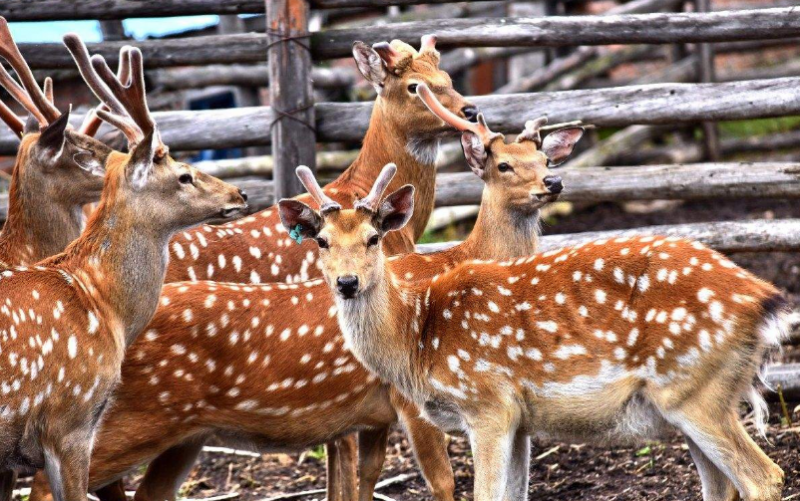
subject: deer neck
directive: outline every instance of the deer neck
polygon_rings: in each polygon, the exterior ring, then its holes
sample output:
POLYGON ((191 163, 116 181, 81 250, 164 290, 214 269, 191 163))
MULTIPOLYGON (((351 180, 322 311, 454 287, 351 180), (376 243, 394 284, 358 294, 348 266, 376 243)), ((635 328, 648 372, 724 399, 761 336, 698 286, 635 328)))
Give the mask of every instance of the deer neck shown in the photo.
POLYGON ((472 231, 468 237, 459 247, 459 251, 467 258, 473 259, 496 260, 506 260, 534 254, 539 250, 540 214, 539 209, 526 211, 507 207, 499 198, 491 195, 489 189, 484 189, 478 216, 472 231))
POLYGON ((67 249, 64 254, 46 263, 55 265, 79 278, 102 310, 116 319, 123 328, 124 334, 123 346, 129 346, 150 320, 156 309, 168 262, 167 244, 175 231, 151 223, 143 224, 141 217, 136 215, 141 209, 111 201, 103 200, 91 218, 83 235, 67 249))
POLYGON ((414 214, 408 226, 413 231, 414 241, 421 236, 434 207, 435 187, 435 161, 438 153, 440 141, 437 136, 420 136, 408 127, 408 118, 399 116, 398 110, 390 105, 379 96, 375 103, 366 135, 358 157, 337 182, 355 186, 360 191, 359 196, 366 195, 383 167, 388 163, 396 163, 397 173, 386 192, 390 192, 406 184, 414 184, 416 189, 414 214))
POLYGON ((0 237, 0 259, 10 264, 26 265, 34 263, 63 251, 69 244, 80 236, 83 225, 83 215, 81 207, 56 200, 43 200, 44 187, 39 178, 35 168, 26 169, 15 166, 9 191, 9 203, 7 219, 0 237))
POLYGON ((408 395, 419 395, 423 388, 420 349, 428 309, 426 295, 428 282, 420 283, 401 282, 384 266, 381 276, 372 287, 353 299, 343 299, 335 293, 340 327, 351 350, 362 363, 384 381, 396 386, 408 395))

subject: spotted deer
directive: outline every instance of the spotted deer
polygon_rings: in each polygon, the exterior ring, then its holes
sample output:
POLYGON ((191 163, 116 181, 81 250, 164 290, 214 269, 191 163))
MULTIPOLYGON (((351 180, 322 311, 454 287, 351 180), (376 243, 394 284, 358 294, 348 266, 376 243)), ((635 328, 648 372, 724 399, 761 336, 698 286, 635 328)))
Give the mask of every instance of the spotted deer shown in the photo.
POLYGON ((0 66, 0 85, 31 114, 27 128, 11 109, 0 101, 0 118, 22 141, 17 155, 10 182, 8 215, 0 237, 0 266, 28 265, 60 252, 80 235, 84 222, 81 207, 85 204, 99 200, 102 188, 105 163, 111 151, 109 147, 91 137, 94 132, 85 129, 73 130, 68 126, 69 112, 61 113, 52 103, 52 80, 45 79, 45 90, 40 88, 12 38, 6 20, 0 16, 0 56, 6 60, 20 77, 21 86, 0 66))
MULTIPOLYGON (((30 267, 14 267, 3 271, 0 280, 0 351, 0 394, 0 478, 9 479, 13 472, 45 468, 55 500, 86 500, 89 459, 97 423, 119 378, 124 352, 155 312, 166 268, 168 239, 177 231, 213 218, 238 216, 247 207, 237 188, 171 159, 146 106, 141 52, 130 48, 130 72, 126 81, 119 81, 101 58, 78 60, 87 82, 110 109, 97 111, 100 117, 123 129, 130 141, 130 154, 111 153, 106 164, 105 185, 98 207, 81 236, 62 253, 30 267)), ((0 481, 0 499, 10 499, 11 483, 0 481)), ((85 48, 77 37, 71 34, 65 40, 71 48, 85 48)))
POLYGON ((778 290, 698 242, 657 236, 603 240, 506 261, 470 260, 429 279, 407 281, 397 274, 380 247, 383 236, 404 226, 414 210, 413 187, 405 186, 382 199, 394 171, 385 168, 368 198, 349 211, 334 206, 320 212, 297 201, 279 202, 286 226, 300 225, 320 244, 324 278, 331 288, 344 338, 357 358, 383 381, 392 385, 423 410, 427 418, 444 430, 464 432, 469 436, 475 460, 475 500, 527 499, 529 436, 540 435, 569 440, 606 442, 658 437, 668 428, 682 431, 702 478, 704 500, 780 500, 784 473, 758 448, 738 419, 738 403, 745 398, 754 406, 758 423, 763 423, 765 403, 753 384, 766 353, 778 344, 786 331, 786 304, 778 290))
MULTIPOLYGON (((153 460, 135 496, 138 501, 172 499, 207 437, 211 435, 265 449, 280 447, 302 447, 331 440, 353 430, 368 428, 360 433, 360 501, 370 500, 383 464, 389 427, 400 416, 409 434, 419 462, 437 500, 453 500, 454 483, 443 434, 421 419, 418 410, 369 374, 349 353, 338 327, 333 300, 321 279, 299 284, 234 284, 202 281, 171 283, 164 286, 160 305, 144 336, 137 340, 123 364, 121 384, 97 436, 90 473, 90 489, 100 488, 146 461, 153 460), (299 309, 300 315, 285 315, 286 308, 299 309)), ((515 257, 529 254, 537 249, 538 207, 558 197, 561 182, 546 166, 563 162, 581 135, 581 129, 573 127, 553 130, 542 142, 539 131, 546 119, 532 120, 514 142, 508 144, 487 128, 481 115, 475 124, 451 114, 422 83, 416 91, 433 112, 462 132, 462 140, 475 173, 486 183, 480 212, 473 232, 462 244, 443 252, 426 255, 406 254, 393 259, 390 266, 405 278, 430 277, 473 255, 515 257)), ((339 205, 321 189, 311 194, 318 206, 331 208, 339 205)), ((31 499, 41 499, 36 488, 31 499)))

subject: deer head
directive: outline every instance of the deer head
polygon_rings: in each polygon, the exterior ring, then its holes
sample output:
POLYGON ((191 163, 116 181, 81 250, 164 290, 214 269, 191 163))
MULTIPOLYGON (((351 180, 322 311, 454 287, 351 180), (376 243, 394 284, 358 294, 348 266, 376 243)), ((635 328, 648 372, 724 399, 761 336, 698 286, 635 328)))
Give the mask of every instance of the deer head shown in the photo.
MULTIPOLYGON (((427 35, 422 38, 421 46, 419 51, 399 40, 377 43, 371 46, 361 42, 355 42, 353 46, 353 54, 359 70, 366 79, 372 84, 379 96, 375 106, 379 109, 384 110, 394 123, 387 132, 394 135, 399 131, 413 131, 413 139, 420 141, 435 139, 443 134, 440 120, 428 113, 418 98, 417 89, 419 85, 424 84, 434 93, 443 106, 454 114, 469 120, 475 120, 478 110, 453 88, 452 80, 447 73, 439 69, 440 54, 435 48, 436 38, 432 35, 427 35)), ((422 149, 424 145, 411 143, 410 148, 422 149)))
POLYGON ((315 239, 319 246, 324 278, 345 299, 354 297, 377 282, 383 271, 383 254, 380 241, 387 233, 401 229, 412 216, 414 205, 414 187, 406 185, 382 199, 383 194, 396 172, 395 164, 386 164, 366 197, 356 202, 353 209, 343 209, 324 194, 310 170, 305 166, 298 167, 297 174, 303 184, 322 209, 318 212, 306 204, 295 199, 284 199, 279 202, 279 210, 282 223, 290 231, 294 231, 304 237, 315 239))
POLYGON ((205 174, 185 163, 177 161, 170 156, 168 147, 162 142, 156 123, 147 107, 142 54, 138 48, 122 47, 120 57, 121 67, 116 76, 100 55, 90 57, 87 48, 77 35, 67 34, 63 41, 73 56, 86 83, 103 104, 96 112, 98 117, 120 129, 128 140, 130 154, 116 155, 109 161, 109 172, 106 183, 106 190, 112 183, 114 196, 126 198, 124 206, 135 212, 149 214, 152 223, 175 229, 185 228, 212 219, 230 219, 241 215, 246 209, 246 195, 240 190, 216 178, 205 174))
POLYGON ((502 200, 510 207, 528 213, 556 200, 563 189, 561 177, 551 172, 550 168, 563 162, 571 153, 573 148, 583 134, 583 128, 572 126, 557 128, 551 132, 542 141, 541 133, 547 122, 547 118, 543 117, 526 122, 525 129, 513 142, 507 143, 503 135, 490 130, 482 114, 478 114, 476 123, 470 122, 454 114, 439 102, 436 95, 425 85, 418 85, 417 90, 420 99, 435 116, 462 132, 461 141, 467 163, 474 173, 484 181, 489 194, 495 193, 492 200, 502 200))
POLYGON ((69 125, 69 111, 62 113, 52 103, 52 82, 49 78, 45 80, 45 89, 40 88, 12 37, 6 20, 0 16, 0 56, 7 61, 19 77, 21 85, 0 65, 0 84, 31 116, 25 126, 8 107, 0 103, 0 117, 22 140, 14 175, 19 181, 20 186, 51 203, 72 207, 99 200, 103 184, 104 166, 112 149, 82 131, 75 131, 69 125))

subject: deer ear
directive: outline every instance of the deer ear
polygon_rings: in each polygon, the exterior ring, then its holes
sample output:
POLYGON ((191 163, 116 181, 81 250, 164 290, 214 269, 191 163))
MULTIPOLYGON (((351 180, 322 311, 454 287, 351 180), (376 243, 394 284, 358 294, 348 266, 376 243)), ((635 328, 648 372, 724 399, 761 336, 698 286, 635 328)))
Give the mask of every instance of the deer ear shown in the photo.
POLYGON ((280 219, 283 225, 290 234, 293 232, 300 236, 308 238, 315 238, 322 228, 323 220, 319 213, 304 203, 294 199, 283 199, 278 202, 280 219))
POLYGON ((381 94, 386 79, 388 75, 387 69, 380 55, 369 45, 359 41, 353 44, 352 52, 358 68, 360 72, 373 86, 378 94, 381 94))
POLYGON ((154 164, 155 142, 152 130, 139 144, 134 147, 130 155, 129 163, 126 168, 126 176, 134 189, 142 189, 146 184, 149 177, 154 171, 154 164))
POLYGON ((572 152, 575 145, 583 135, 584 129, 580 127, 571 127, 556 130, 552 132, 545 137, 542 143, 542 152, 548 157, 551 165, 557 165, 563 162, 572 152))
POLYGON ((482 140, 478 135, 468 131, 462 132, 461 142, 465 158, 470 168, 479 178, 484 179, 485 173, 485 166, 488 156, 482 140))
POLYGON ((71 157, 73 162, 80 168, 93 175, 101 176, 105 176, 105 164, 109 155, 113 151, 112 148, 97 140, 79 133, 72 133, 68 132, 66 145, 68 153, 71 157))
POLYGON ((408 222, 413 215, 414 203, 414 194, 415 190, 412 185, 406 185, 387 196, 381 203, 377 213, 378 228, 383 234, 403 228, 408 222))
POLYGON ((66 111, 56 120, 43 129, 37 142, 37 147, 40 154, 44 156, 43 160, 52 162, 58 159, 63 152, 66 138, 65 134, 69 121, 70 112, 66 111))

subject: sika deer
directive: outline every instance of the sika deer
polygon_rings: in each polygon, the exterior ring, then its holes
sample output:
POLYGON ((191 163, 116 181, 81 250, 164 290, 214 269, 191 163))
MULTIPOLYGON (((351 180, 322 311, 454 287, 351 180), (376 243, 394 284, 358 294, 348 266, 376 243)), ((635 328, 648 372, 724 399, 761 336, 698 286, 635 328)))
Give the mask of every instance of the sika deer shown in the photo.
MULTIPOLYGON (((122 382, 97 436, 90 474, 90 489, 103 486, 155 457, 136 495, 137 501, 172 499, 205 440, 210 434, 262 448, 303 447, 332 439, 362 427, 373 428, 361 433, 361 501, 370 500, 384 460, 388 427, 401 415, 436 499, 453 500, 453 477, 445 451, 444 436, 419 418, 419 411, 370 376, 348 353, 338 328, 333 301, 324 282, 320 280, 298 284, 252 285, 206 282, 170 283, 163 288, 160 308, 144 334, 132 347, 122 369, 122 382), (302 307, 303 315, 284 315, 285 309, 302 307)), ((548 158, 538 147, 538 128, 545 120, 531 121, 521 140, 508 145, 485 127, 482 117, 477 124, 458 119, 439 106, 423 85, 417 91, 434 112, 464 132, 464 142, 472 149, 474 135, 492 139, 481 158, 476 154, 471 165, 487 184, 475 230, 462 245, 431 255, 402 255, 391 261, 398 276, 433 277, 474 253, 496 252, 503 256, 527 255, 537 249, 538 206, 557 197, 548 187, 558 184, 547 168, 548 158), (505 246, 491 245, 489 241, 502 232, 505 246), (504 161, 514 168, 500 172, 496 166, 504 161)), ((544 141, 544 151, 556 163, 564 159, 580 136, 580 128, 554 130, 544 141)), ((337 206, 320 188, 311 194, 320 207, 337 206)), ((303 206, 300 202, 283 201, 281 207, 303 206)), ((36 491, 31 499, 41 499, 36 491)))
MULTIPOLYGON (((83 234, 64 251, 32 268, 15 268, 3 271, 0 294, 5 298, 0 313, 0 368, 0 390, 4 396, 0 410, 0 468, 3 478, 11 478, 7 472, 45 468, 56 500, 86 500, 90 453, 97 424, 119 377, 124 351, 155 311, 167 263, 167 243, 174 232, 222 215, 233 216, 247 208, 237 188, 170 159, 145 103, 141 53, 133 48, 130 52, 131 71, 127 82, 117 80, 100 57, 80 67, 85 76, 90 73, 90 85, 113 111, 100 111, 99 116, 124 129, 131 142, 130 155, 113 153, 108 160, 104 191, 97 209, 83 234)), ((9 499, 12 485, 3 481, 0 499, 9 499)), ((68 35, 67 44, 82 45, 76 37, 68 35)))
MULTIPOLYGON (((36 83, 28 66, 22 57, 10 33, 6 20, 0 16, 0 56, 7 60, 21 78, 21 87, 0 65, 0 84, 32 115, 27 129, 11 110, 0 102, 0 117, 22 141, 17 156, 10 183, 8 216, 0 237, 0 266, 28 265, 63 251, 66 246, 80 235, 84 222, 80 208, 85 204, 99 200, 102 188, 105 163, 112 150, 82 130, 77 132, 68 127, 69 112, 60 113, 36 83)), ((48 77, 46 84, 52 91, 51 82, 48 77)))
POLYGON ((778 345, 786 330, 786 304, 777 289, 697 242, 655 236, 598 241, 509 261, 469 261, 429 280, 403 281, 384 257, 379 241, 389 232, 402 228, 413 212, 413 187, 408 185, 380 200, 394 172, 386 168, 377 181, 370 198, 351 210, 335 208, 320 213, 295 201, 281 207, 287 226, 302 225, 322 246, 323 273, 334 294, 343 335, 359 360, 382 380, 391 384, 424 410, 427 417, 442 429, 468 433, 475 459, 475 501, 527 498, 529 435, 542 435, 570 440, 607 442, 659 436, 665 429, 676 428, 684 434, 702 478, 704 500, 735 500, 737 491, 745 500, 779 501, 784 473, 761 451, 744 430, 736 411, 741 398, 750 400, 761 423, 764 401, 752 384, 767 351, 778 345))

